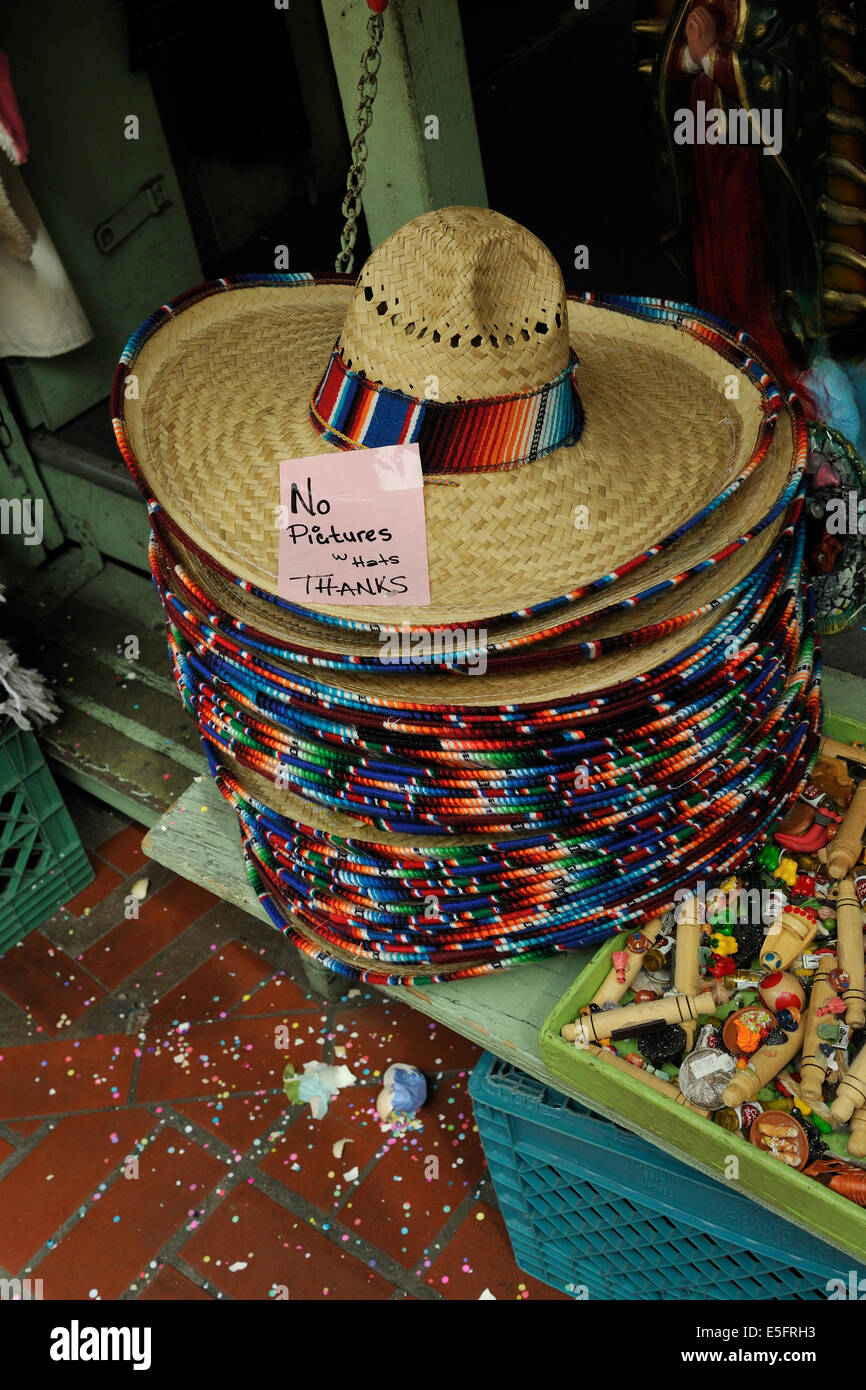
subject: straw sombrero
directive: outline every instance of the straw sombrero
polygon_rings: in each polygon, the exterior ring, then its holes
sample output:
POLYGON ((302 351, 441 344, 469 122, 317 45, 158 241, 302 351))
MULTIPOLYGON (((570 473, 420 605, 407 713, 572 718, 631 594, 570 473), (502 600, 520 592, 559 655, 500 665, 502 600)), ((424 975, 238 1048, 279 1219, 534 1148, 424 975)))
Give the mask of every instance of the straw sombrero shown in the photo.
POLYGON ((800 403, 779 388, 746 335, 698 310, 661 301, 567 297, 552 255, 526 230, 490 210, 451 208, 419 217, 376 249, 356 281, 298 275, 244 277, 199 287, 158 310, 130 340, 115 377, 112 405, 119 446, 150 507, 153 578, 164 607, 173 674, 222 794, 237 814, 250 882, 275 926, 329 968, 373 983, 460 978, 562 950, 635 925, 669 906, 679 882, 733 871, 802 787, 814 754, 821 703, 810 591, 803 578, 806 427, 800 403), (279 461, 411 441, 420 447, 432 602, 422 607, 301 606, 278 595, 279 461), (450 663, 448 644, 421 665, 385 657, 385 635, 462 626, 487 652, 484 670, 450 663))
POLYGON ((371 256, 356 282, 289 275, 214 282, 162 308, 132 338, 120 366, 121 382, 134 375, 136 391, 115 390, 116 425, 122 450, 144 488, 169 520, 175 539, 236 585, 276 596, 278 536, 275 520, 279 460, 417 438, 424 470, 431 603, 422 608, 311 605, 305 616, 363 628, 389 623, 476 624, 510 614, 515 624, 568 598, 584 600, 662 553, 667 575, 716 553, 714 513, 723 519, 721 537, 741 538, 778 511, 792 476, 792 457, 773 429, 758 365, 727 360, 682 313, 646 318, 566 297, 559 268, 547 248, 517 223, 488 209, 451 208, 425 214, 389 237, 371 256), (577 508, 588 508, 589 525, 575 527, 577 508), (698 528, 703 554, 685 548, 698 528), (423 394, 435 380, 438 400, 423 394))

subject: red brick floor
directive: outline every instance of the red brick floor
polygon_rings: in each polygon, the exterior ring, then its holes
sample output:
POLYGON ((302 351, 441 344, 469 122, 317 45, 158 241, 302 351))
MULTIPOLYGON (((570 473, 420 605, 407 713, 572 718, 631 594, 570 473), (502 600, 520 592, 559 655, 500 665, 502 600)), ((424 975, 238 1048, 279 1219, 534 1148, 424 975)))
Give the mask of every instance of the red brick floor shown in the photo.
POLYGON ((0 960, 0 1277, 39 1277, 45 1299, 299 1299, 373 1301, 396 1299, 557 1299, 563 1296, 517 1269, 486 1168, 466 1086, 479 1049, 446 1028, 370 990, 331 1004, 310 993, 293 949, 272 929, 144 858, 140 828, 89 802, 82 833, 97 874, 93 884, 0 960), (379 1078, 392 1061, 416 1064, 429 1079, 422 1128, 400 1139, 382 1133, 374 1107, 379 1078), (280 1083, 287 1061, 344 1060, 359 1080, 337 1096, 323 1120, 313 1120, 307 1105, 289 1105, 280 1083), (149 883, 137 920, 124 916, 130 888, 141 877, 149 883))

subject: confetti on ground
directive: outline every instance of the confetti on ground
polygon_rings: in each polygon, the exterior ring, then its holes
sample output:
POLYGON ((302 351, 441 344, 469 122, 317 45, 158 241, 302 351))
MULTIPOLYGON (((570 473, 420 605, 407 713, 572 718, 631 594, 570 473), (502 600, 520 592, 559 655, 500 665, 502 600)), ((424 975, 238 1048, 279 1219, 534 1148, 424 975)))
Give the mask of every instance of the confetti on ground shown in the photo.
POLYGON ((523 1275, 514 1263, 486 1170, 466 1086, 479 1049, 405 1005, 356 986, 333 1005, 314 997, 278 934, 141 856, 141 830, 117 823, 93 854, 98 885, 68 902, 60 913, 0 959, 0 1123, 0 1203, 7 1216, 0 1228, 0 1266, 11 1275, 51 1279, 52 1297, 75 1299, 161 1298, 374 1300, 401 1297, 479 1300, 563 1297, 523 1275), (429 1097, 417 1116, 421 1128, 383 1132, 375 1103, 388 1068, 410 1056, 426 1079, 429 1097), (288 1063, 301 1078, 309 1070, 330 1082, 327 1113, 314 1120, 309 1102, 291 1104, 282 1086, 288 1063), (124 917, 124 899, 138 904, 138 918, 124 917))

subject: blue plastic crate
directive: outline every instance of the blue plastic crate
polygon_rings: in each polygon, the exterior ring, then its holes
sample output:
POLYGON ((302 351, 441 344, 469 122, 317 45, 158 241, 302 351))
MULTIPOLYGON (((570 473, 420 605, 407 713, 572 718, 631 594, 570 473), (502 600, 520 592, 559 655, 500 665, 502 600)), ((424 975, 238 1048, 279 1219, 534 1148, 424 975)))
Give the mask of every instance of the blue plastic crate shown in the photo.
POLYGON ((553 1287, 572 1293, 584 1286, 590 1298, 660 1300, 826 1300, 829 1280, 866 1276, 866 1267, 754 1203, 748 1196, 679 1162, 632 1133, 599 1116, 491 1054, 485 1052, 472 1074, 469 1088, 484 1150, 519 1268, 553 1287))

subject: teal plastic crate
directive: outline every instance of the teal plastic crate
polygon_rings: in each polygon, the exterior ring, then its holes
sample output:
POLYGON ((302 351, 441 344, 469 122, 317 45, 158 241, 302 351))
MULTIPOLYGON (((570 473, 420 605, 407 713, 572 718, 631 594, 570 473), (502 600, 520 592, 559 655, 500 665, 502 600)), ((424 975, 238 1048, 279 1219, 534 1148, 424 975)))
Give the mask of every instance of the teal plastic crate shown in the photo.
POLYGON ((487 1161, 518 1265, 525 1272, 576 1297, 652 1300, 827 1300, 829 1280, 866 1276, 866 1267, 754 1203, 749 1197, 680 1163, 632 1133, 599 1116, 491 1054, 485 1052, 472 1074, 469 1089, 487 1161))
POLYGON ((11 720, 0 726, 0 955, 90 883, 95 875, 33 733, 20 730, 11 720))

